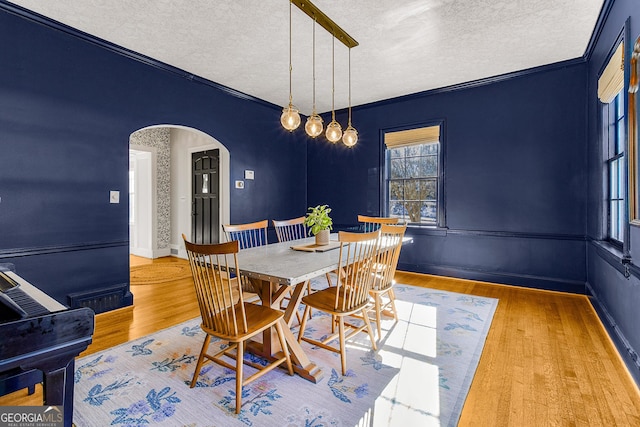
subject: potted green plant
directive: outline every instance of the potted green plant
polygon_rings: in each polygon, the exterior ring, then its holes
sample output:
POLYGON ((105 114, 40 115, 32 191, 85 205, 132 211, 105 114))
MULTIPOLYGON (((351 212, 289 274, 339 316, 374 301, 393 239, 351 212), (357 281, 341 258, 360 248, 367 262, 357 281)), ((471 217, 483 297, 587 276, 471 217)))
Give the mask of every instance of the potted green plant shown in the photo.
POLYGON ((319 205, 314 207, 309 207, 304 222, 305 225, 310 228, 311 234, 315 236, 317 245, 325 245, 329 244, 329 237, 333 222, 329 214, 332 210, 326 205, 319 205))

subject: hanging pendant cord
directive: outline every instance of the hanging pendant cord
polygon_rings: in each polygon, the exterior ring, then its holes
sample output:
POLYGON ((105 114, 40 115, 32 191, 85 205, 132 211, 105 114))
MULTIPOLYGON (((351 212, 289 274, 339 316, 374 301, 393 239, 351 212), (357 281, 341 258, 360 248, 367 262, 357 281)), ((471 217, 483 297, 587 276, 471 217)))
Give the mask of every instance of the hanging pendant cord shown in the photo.
POLYGON ((289 46, 289 85, 290 89, 289 98, 289 103, 291 107, 292 103, 292 4, 291 0, 290 0, 289 9, 289 46))
POLYGON ((349 48, 348 53, 349 53, 348 60, 348 67, 349 73, 348 78, 349 98, 349 115, 348 126, 351 126, 351 48, 349 48))
POLYGON ((335 87, 335 35, 334 33, 332 40, 332 120, 335 121, 335 109, 334 105, 335 87))
POLYGON ((315 94, 316 88, 316 84, 315 63, 315 30, 317 19, 314 18, 313 29, 313 33, 312 31, 313 37, 313 90, 313 111, 312 115, 316 115, 316 92, 315 94))

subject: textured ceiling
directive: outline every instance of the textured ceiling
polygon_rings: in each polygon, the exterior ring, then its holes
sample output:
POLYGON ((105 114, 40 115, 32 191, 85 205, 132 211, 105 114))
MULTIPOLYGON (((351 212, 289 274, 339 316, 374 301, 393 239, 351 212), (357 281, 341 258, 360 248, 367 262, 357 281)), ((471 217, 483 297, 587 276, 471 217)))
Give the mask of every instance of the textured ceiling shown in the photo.
MULTIPOLYGON (((314 0, 314 4, 360 43, 351 52, 352 105, 359 105, 394 97, 452 85, 579 57, 584 54, 604 0, 314 0)), ((17 0, 13 3, 100 38, 236 90, 278 105, 287 105, 289 86, 289 3, 285 0, 17 0)), ((292 15, 293 37, 293 102, 307 115, 312 110, 312 20, 294 6, 292 15)), ((319 112, 330 111, 332 83, 331 36, 321 27, 316 28, 316 105, 319 112)), ((343 44, 335 42, 335 109, 348 106, 348 50, 343 44)))

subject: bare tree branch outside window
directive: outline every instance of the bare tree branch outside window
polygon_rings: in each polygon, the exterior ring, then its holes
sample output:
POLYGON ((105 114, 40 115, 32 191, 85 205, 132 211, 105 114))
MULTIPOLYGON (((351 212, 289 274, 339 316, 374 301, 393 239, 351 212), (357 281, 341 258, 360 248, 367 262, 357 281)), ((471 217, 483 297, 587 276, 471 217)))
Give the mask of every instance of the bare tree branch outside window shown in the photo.
POLYGON ((390 216, 397 217, 407 222, 419 224, 437 224, 437 194, 439 144, 438 142, 388 149, 389 181, 388 179, 389 210, 390 216))

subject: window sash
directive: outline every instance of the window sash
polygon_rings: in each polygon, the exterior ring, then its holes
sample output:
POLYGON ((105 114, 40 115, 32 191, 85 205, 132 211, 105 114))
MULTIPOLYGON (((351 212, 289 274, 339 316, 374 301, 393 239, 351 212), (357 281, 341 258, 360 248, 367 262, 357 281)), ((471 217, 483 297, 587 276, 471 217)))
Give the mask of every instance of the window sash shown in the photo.
POLYGON ((607 239, 617 245, 622 245, 624 240, 624 230, 626 201, 625 163, 625 139, 623 93, 619 92, 606 107, 606 116, 607 122, 605 140, 608 147, 605 161, 607 169, 607 239))
POLYGON ((386 157, 387 161, 386 197, 388 216, 397 217, 410 224, 438 225, 438 209, 440 169, 440 147, 438 143, 430 142, 419 145, 413 144, 414 149, 404 149, 408 145, 397 146, 387 149, 386 157))

